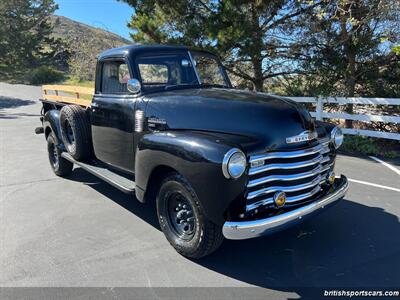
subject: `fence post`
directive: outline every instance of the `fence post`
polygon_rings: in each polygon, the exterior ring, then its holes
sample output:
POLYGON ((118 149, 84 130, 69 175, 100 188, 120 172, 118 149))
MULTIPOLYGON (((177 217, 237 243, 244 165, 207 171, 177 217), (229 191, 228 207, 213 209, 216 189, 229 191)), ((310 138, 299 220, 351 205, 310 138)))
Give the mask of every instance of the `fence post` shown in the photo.
POLYGON ((318 97, 317 99, 316 110, 316 120, 322 120, 323 106, 323 99, 322 97, 318 97))

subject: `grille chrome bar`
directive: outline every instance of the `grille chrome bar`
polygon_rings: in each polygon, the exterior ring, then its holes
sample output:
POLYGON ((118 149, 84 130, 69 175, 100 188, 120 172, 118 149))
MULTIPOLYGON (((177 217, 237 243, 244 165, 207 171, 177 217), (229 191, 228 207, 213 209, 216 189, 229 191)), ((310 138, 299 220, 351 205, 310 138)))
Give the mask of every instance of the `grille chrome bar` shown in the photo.
MULTIPOLYGON (((302 194, 294 196, 290 196, 286 198, 286 203, 291 204, 295 203, 313 196, 318 193, 321 189, 319 185, 309 192, 302 194)), ((246 205, 246 211, 249 211, 255 209, 260 206, 268 205, 272 205, 274 202, 273 197, 269 197, 269 198, 264 199, 248 205, 246 205)))
POLYGON ((331 150, 330 145, 331 140, 328 138, 318 140, 318 144, 309 148, 290 151, 270 152, 249 157, 250 168, 248 172, 249 177, 249 181, 247 185, 247 193, 245 196, 247 200, 246 207, 246 211, 251 211, 261 206, 270 206, 274 204, 273 193, 281 191, 287 193, 287 204, 305 201, 312 198, 316 194, 323 189, 323 185, 326 181, 328 172, 334 165, 334 159, 330 154, 331 150))
POLYGON ((295 169, 310 166, 321 163, 323 157, 320 153, 317 157, 310 160, 300 162, 292 163, 283 163, 266 165, 259 167, 251 168, 249 171, 249 176, 264 172, 276 169, 295 169))
POLYGON ((318 166, 310 171, 305 172, 296 174, 286 175, 272 175, 252 180, 250 180, 247 186, 248 188, 252 187, 270 182, 275 181, 292 181, 306 178, 314 176, 319 174, 323 172, 323 170, 319 164, 318 166))
POLYGON ((318 153, 321 151, 323 146, 319 143, 317 146, 310 148, 302 150, 293 151, 287 152, 274 152, 266 154, 254 156, 250 158, 250 163, 254 163, 255 162, 278 158, 294 158, 306 156, 318 153))
POLYGON ((322 160, 321 159, 321 164, 324 164, 330 161, 330 160, 329 156, 324 156, 322 160))
POLYGON ((247 199, 250 200, 259 196, 270 193, 279 191, 288 192, 294 192, 299 191, 313 187, 318 184, 322 181, 324 180, 322 176, 319 175, 319 176, 312 180, 312 181, 302 184, 291 186, 275 186, 269 187, 252 192, 251 192, 247 195, 247 199))
POLYGON ((322 154, 326 154, 330 152, 330 150, 329 146, 324 146, 321 151, 320 153, 322 154))
POLYGON ((319 152, 323 154, 330 152, 329 145, 330 140, 328 139, 324 139, 316 146, 302 150, 283 152, 274 152, 260 155, 256 155, 251 157, 249 162, 251 163, 261 161, 263 161, 276 158, 295 158, 315 154, 319 152))
POLYGON ((332 162, 324 166, 323 167, 321 173, 323 173, 330 169, 334 164, 334 162, 332 162))

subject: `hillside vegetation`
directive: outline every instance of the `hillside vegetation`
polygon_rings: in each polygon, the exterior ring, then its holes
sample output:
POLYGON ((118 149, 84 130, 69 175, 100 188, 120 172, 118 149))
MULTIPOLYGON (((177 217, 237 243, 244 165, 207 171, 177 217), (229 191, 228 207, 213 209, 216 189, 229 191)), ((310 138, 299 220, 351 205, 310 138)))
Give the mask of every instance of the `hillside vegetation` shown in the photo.
POLYGON ((128 40, 118 35, 105 30, 87 25, 67 18, 62 16, 51 16, 50 20, 53 28, 53 37, 62 41, 62 48, 60 50, 61 57, 59 66, 70 74, 72 78, 79 81, 90 81, 94 79, 96 60, 100 53, 108 49, 130 44, 128 40))
POLYGON ((129 44, 132 42, 118 35, 100 28, 93 27, 70 19, 62 16, 55 16, 51 16, 50 21, 53 27, 53 31, 52 35, 53 37, 68 41, 71 40, 78 40, 82 42, 89 41, 96 42, 94 51, 100 52, 113 47, 129 44))

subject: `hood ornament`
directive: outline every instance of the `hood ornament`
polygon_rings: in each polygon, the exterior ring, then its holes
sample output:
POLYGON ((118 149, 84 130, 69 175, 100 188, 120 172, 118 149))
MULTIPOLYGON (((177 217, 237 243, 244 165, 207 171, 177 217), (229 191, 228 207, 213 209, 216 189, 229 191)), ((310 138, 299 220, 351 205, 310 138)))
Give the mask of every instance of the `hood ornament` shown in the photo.
POLYGON ((317 132, 308 130, 303 132, 298 135, 286 138, 286 142, 287 144, 298 143, 306 141, 310 141, 317 138, 318 136, 317 132))

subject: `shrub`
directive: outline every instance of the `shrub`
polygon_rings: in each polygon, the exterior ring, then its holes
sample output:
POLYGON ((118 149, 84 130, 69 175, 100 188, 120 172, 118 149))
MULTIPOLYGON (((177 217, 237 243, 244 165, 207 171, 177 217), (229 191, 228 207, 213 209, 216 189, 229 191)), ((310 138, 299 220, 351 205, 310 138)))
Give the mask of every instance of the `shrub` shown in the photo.
POLYGON ((41 66, 41 67, 34 69, 31 76, 30 81, 31 84, 36 85, 53 83, 61 81, 64 79, 64 73, 53 68, 45 66, 41 66))
POLYGON ((343 145, 340 147, 340 151, 345 152, 352 154, 363 154, 368 155, 381 156, 391 158, 397 157, 397 148, 395 144, 388 141, 384 141, 381 139, 376 139, 367 137, 346 135, 344 141, 343 145))

